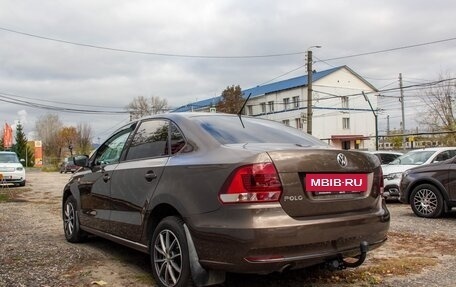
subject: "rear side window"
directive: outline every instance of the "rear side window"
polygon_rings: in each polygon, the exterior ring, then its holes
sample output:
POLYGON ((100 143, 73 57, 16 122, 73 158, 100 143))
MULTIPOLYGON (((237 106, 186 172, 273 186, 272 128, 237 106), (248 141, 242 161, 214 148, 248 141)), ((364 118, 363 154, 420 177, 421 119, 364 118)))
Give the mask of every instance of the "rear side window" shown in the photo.
POLYGON ((273 121, 256 118, 243 117, 241 122, 238 117, 226 116, 195 116, 193 119, 199 123, 202 128, 218 141, 222 144, 251 143, 287 143, 296 144, 304 146, 326 146, 326 144, 314 137, 295 129, 273 121))
POLYGON ((131 160, 135 159, 157 157, 164 156, 168 155, 168 140, 169 122, 165 120, 149 120, 141 123, 136 133, 133 138, 125 160, 131 160))

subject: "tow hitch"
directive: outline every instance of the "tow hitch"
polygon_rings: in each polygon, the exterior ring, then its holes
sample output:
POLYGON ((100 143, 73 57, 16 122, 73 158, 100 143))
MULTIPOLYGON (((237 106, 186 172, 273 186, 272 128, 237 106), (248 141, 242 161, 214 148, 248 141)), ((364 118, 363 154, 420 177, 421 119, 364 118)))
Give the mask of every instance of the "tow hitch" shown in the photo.
POLYGON ((341 256, 340 256, 336 259, 335 259, 328 261, 326 265, 329 270, 342 270, 348 268, 354 268, 359 266, 365 261, 368 249, 368 244, 365 240, 360 243, 360 250, 361 254, 358 256, 353 258, 357 258, 355 262, 349 262, 341 256))

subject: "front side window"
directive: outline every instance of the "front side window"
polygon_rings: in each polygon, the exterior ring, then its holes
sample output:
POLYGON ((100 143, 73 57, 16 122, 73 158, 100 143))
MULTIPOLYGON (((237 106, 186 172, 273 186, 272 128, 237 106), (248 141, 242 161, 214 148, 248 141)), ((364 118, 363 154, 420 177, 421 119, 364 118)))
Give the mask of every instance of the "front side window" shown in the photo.
POLYGON ((169 122, 165 120, 148 120, 141 123, 135 135, 134 136, 127 154, 126 160, 131 160, 135 159, 157 157, 164 156, 168 155, 168 140, 169 122))
POLYGON ((97 151, 94 161, 95 165, 108 164, 115 163, 119 162, 126 142, 129 136, 134 129, 134 125, 133 125, 121 130, 110 138, 104 143, 100 147, 97 151))

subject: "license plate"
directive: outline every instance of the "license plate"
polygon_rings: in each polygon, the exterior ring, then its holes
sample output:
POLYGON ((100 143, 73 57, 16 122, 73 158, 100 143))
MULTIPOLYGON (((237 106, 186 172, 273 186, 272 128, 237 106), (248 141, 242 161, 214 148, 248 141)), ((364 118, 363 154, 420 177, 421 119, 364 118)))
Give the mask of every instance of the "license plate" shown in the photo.
POLYGON ((367 191, 368 183, 368 174, 318 174, 307 174, 305 177, 305 190, 308 192, 325 192, 323 193, 332 192, 338 193, 345 192, 363 192, 367 191))

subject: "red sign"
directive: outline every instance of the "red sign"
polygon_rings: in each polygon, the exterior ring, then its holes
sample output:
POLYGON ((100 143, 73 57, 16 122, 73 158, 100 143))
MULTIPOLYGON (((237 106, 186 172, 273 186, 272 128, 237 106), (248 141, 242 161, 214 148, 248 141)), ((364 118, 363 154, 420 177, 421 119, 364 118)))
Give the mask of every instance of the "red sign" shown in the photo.
POLYGON ((368 179, 367 174, 307 174, 305 178, 305 190, 308 192, 337 192, 341 191, 348 192, 363 192, 367 191, 368 186, 367 179, 368 179))
POLYGON ((11 148, 13 143, 12 129, 11 126, 6 123, 5 124, 3 136, 4 147, 7 149, 11 148))

